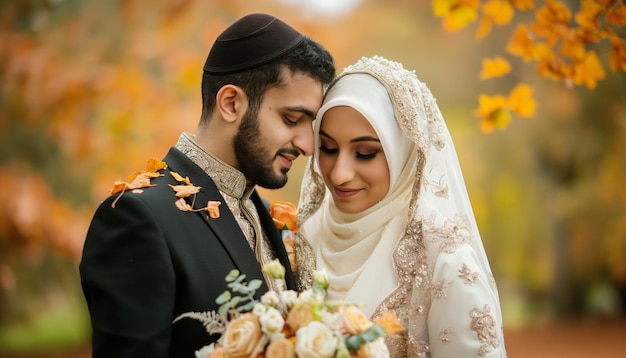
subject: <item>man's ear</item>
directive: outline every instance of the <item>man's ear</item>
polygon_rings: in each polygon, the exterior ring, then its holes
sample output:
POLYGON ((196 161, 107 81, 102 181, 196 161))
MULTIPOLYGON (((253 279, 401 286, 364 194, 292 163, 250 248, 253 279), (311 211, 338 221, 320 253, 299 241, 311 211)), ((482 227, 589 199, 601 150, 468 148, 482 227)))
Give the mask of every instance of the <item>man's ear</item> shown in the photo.
POLYGON ((220 113, 225 122, 233 123, 242 117, 247 109, 248 98, 240 87, 229 84, 221 87, 216 96, 216 108, 220 113))

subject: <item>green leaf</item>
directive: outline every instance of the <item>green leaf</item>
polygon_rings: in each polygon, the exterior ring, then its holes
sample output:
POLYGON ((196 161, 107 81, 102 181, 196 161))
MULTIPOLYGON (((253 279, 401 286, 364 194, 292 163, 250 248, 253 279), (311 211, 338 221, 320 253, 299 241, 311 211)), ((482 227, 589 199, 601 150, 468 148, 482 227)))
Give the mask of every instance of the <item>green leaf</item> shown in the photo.
POLYGON ((362 338, 358 335, 352 335, 354 336, 349 336, 345 341, 347 347, 350 352, 355 353, 360 349, 361 345, 365 343, 362 338))
POLYGON ((257 289, 261 287, 263 281, 256 279, 249 281, 248 287, 252 290, 256 291, 257 289))
POLYGON ((224 291, 223 293, 216 298, 216 303, 220 305, 225 303, 229 301, 231 298, 231 293, 228 291, 224 291))
POLYGON ((236 269, 234 269, 229 272, 229 273, 225 278, 226 282, 231 282, 238 278, 240 274, 240 272, 236 269))

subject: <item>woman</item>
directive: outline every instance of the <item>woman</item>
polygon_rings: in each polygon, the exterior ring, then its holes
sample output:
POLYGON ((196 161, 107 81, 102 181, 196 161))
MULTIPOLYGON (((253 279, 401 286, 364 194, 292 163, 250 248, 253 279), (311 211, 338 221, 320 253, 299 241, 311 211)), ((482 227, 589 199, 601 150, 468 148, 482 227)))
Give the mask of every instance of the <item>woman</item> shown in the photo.
POLYGON ((314 126, 317 148, 306 169, 298 208, 300 225, 297 253, 300 267, 300 283, 303 288, 311 283, 311 269, 325 269, 330 279, 329 298, 361 302, 365 313, 374 317, 387 310, 393 311, 407 330, 401 334, 386 338, 392 357, 505 357, 501 313, 498 295, 473 214, 452 140, 434 98, 426 86, 400 64, 380 57, 362 59, 345 69, 328 90, 314 126))

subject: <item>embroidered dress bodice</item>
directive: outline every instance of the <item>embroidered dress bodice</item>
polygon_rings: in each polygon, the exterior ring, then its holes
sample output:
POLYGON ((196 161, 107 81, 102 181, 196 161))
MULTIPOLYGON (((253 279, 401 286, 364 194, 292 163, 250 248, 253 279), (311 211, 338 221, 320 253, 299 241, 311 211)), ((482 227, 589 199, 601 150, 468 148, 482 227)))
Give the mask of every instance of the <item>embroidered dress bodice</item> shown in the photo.
MULTIPOLYGON (((242 231, 261 266, 271 261, 276 257, 269 243, 268 237, 261 224, 257 210, 250 197, 256 186, 246 184, 246 178, 240 171, 225 163, 200 147, 194 140, 194 135, 183 131, 175 147, 183 153, 192 161, 207 173, 213 180, 242 231)), ((265 280, 270 288, 277 290, 282 288, 279 281, 267 277, 264 272, 265 280)))

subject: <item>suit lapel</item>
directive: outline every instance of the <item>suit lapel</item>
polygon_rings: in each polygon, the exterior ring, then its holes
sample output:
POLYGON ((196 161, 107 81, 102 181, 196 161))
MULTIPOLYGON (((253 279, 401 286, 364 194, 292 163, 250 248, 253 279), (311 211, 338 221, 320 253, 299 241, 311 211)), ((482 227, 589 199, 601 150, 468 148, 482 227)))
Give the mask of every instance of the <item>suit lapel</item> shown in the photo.
POLYGON ((192 184, 203 188, 196 195, 194 209, 199 209, 207 206, 208 201, 218 201, 221 203, 219 207, 220 217, 214 219, 209 217, 207 211, 204 210, 194 213, 202 217, 226 250, 240 272, 246 275, 248 281, 255 279, 259 279, 263 281, 263 292, 267 290, 260 267, 256 259, 254 252, 250 247, 246 238, 221 194, 211 178, 200 168, 192 162, 182 153, 173 147, 166 156, 165 161, 171 170, 177 172, 183 177, 188 176, 192 184))
POLYGON ((263 201, 256 190, 252 193, 251 198, 257 210, 262 225, 268 236, 270 244, 277 257, 286 270, 285 277, 288 289, 296 289, 295 280, 291 268, 286 250, 280 233, 276 227, 263 201))

